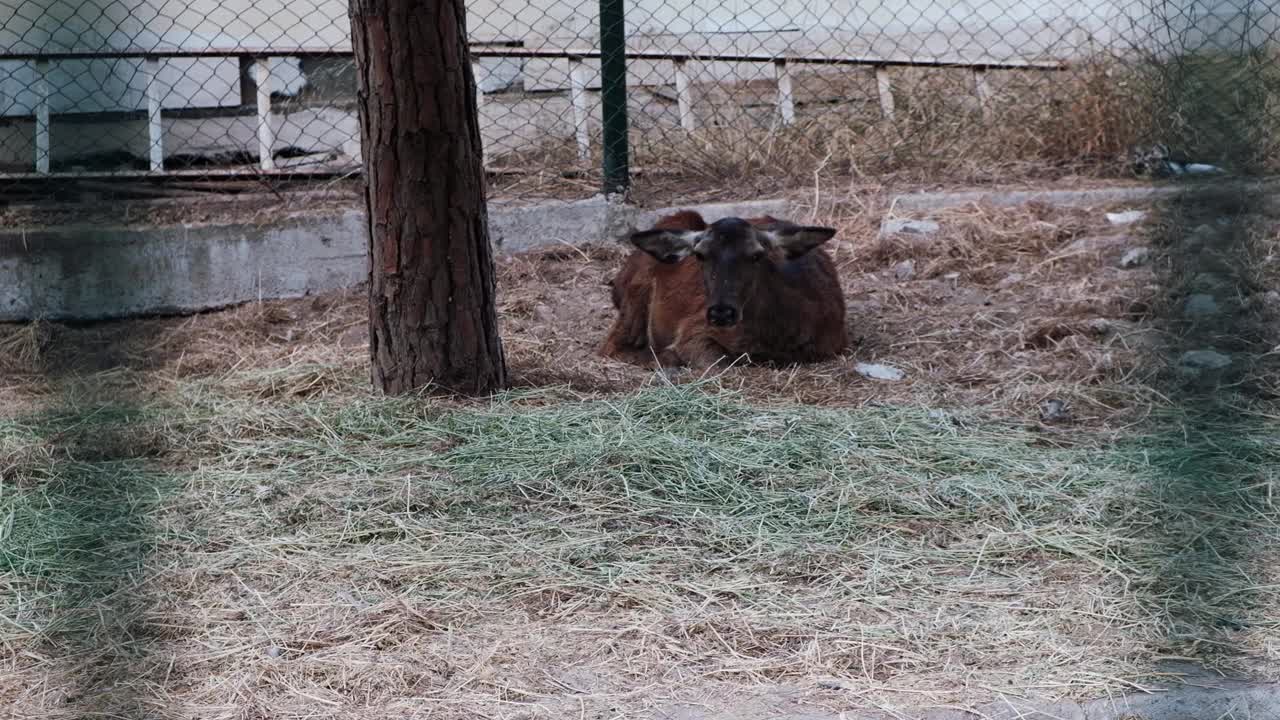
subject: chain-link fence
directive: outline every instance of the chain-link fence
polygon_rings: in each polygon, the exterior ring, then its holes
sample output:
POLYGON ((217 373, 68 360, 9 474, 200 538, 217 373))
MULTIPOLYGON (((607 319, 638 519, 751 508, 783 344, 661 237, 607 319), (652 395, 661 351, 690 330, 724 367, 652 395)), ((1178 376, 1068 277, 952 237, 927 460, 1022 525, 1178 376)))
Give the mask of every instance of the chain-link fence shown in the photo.
POLYGON ((158 172, 211 176, 250 172, 330 173, 347 171, 358 166, 359 154, 346 2, 339 0, 270 1, 230 0, 4 0, 0 5, 0 172, 7 174, 158 172))
MULTIPOLYGON (((600 190, 599 168, 625 153, 636 186, 694 188, 718 182, 736 188, 804 182, 816 172, 848 175, 898 173, 971 181, 1068 172, 1106 174, 1185 167, 1167 161, 1186 161, 1244 171, 1270 170, 1277 68, 1272 44, 1280 8, 1257 3, 1124 0, 1013 2, 738 0, 469 0, 467 8, 487 169, 500 189, 576 195, 600 190), (625 87, 625 100, 608 111, 622 123, 625 144, 603 154, 603 87, 625 87), (601 6, 623 17, 620 48, 601 42, 601 6), (601 58, 625 51, 625 79, 601 76, 601 58), (1254 138, 1247 150, 1228 146, 1239 130, 1254 138)), ((219 175, 338 175, 359 171, 360 157, 347 9, 344 0, 263 3, 246 0, 0 0, 0 172, 11 175, 120 172, 219 175)))

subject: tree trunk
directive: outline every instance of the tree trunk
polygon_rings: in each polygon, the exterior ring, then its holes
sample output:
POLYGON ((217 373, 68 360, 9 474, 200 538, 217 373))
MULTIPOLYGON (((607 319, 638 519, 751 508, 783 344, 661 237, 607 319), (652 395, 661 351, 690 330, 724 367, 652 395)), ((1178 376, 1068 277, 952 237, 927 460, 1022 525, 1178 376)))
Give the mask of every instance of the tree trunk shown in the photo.
POLYGON ((506 382, 505 360, 497 326, 494 267, 488 233, 481 145, 473 79, 467 41, 463 0, 350 0, 350 15, 356 64, 370 241, 370 346, 373 384, 385 393, 399 394, 426 387, 450 393, 483 394, 501 388, 506 382))

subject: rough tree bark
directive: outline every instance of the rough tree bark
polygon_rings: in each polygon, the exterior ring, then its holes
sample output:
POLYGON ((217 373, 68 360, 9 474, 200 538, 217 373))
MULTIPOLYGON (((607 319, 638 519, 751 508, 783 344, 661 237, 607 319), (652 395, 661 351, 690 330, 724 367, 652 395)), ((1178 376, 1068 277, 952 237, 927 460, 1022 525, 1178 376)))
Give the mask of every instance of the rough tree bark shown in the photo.
POLYGON ((351 0, 349 8, 358 79, 358 96, 370 237, 370 346, 373 384, 385 393, 398 394, 429 386, 447 392, 482 394, 501 388, 506 382, 505 361, 497 327, 494 266, 488 234, 482 156, 473 77, 467 43, 463 0, 351 0))

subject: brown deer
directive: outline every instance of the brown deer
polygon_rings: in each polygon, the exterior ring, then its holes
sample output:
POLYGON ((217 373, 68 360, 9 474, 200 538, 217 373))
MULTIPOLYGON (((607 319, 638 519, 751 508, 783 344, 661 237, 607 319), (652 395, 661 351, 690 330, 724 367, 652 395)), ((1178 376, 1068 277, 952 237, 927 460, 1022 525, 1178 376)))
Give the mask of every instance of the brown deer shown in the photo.
POLYGON ((600 353, 617 359, 638 354, 653 356, 663 366, 707 367, 723 359, 778 364, 814 362, 840 355, 847 345, 846 306, 835 265, 821 245, 836 235, 833 228, 804 226, 767 216, 752 219, 724 218, 708 225, 698 213, 686 210, 661 218, 652 229, 632 233, 630 243, 635 247, 612 282, 612 300, 618 315, 600 353))

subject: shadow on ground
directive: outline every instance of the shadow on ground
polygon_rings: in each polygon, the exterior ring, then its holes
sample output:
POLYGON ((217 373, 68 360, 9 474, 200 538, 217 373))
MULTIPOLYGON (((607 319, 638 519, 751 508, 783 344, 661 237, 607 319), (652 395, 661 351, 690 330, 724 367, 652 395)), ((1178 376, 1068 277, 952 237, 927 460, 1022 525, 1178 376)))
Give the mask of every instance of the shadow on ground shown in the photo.
POLYGON ((28 677, 44 677, 40 685, 0 692, 0 701, 14 701, 9 692, 24 693, 23 706, 44 708, 51 716, 141 718, 166 716, 161 686, 168 660, 154 650, 159 630, 147 617, 154 604, 145 567, 160 532, 153 514, 171 482, 160 466, 166 443, 153 418, 125 383, 113 382, 112 348, 105 346, 103 357, 88 357, 88 349, 77 358, 102 372, 82 376, 73 366, 43 361, 33 368, 48 390, 36 409, 0 417, 0 513, 9 525, 0 535, 0 574, 9 590, 0 607, 25 651, 17 662, 28 677))
POLYGON ((1238 639, 1257 623, 1265 623, 1273 608, 1266 582, 1258 576, 1276 539, 1270 487, 1280 467, 1280 450, 1273 441, 1277 428, 1261 408, 1277 398, 1268 353, 1280 337, 1264 303, 1257 271, 1267 250, 1260 245, 1269 209, 1265 198, 1243 189, 1192 187, 1163 206, 1155 222, 1155 243, 1165 261, 1160 273, 1163 298, 1154 304, 1168 338, 1166 370, 1159 377, 1157 389, 1173 401, 1173 409, 1158 418, 1160 431, 1143 438, 1139 448, 1156 473, 1147 498, 1134 499, 1162 509, 1148 537, 1134 539, 1158 559, 1162 570, 1142 587, 1150 610, 1162 619, 1164 653, 1247 675, 1252 660, 1241 651, 1238 639))

